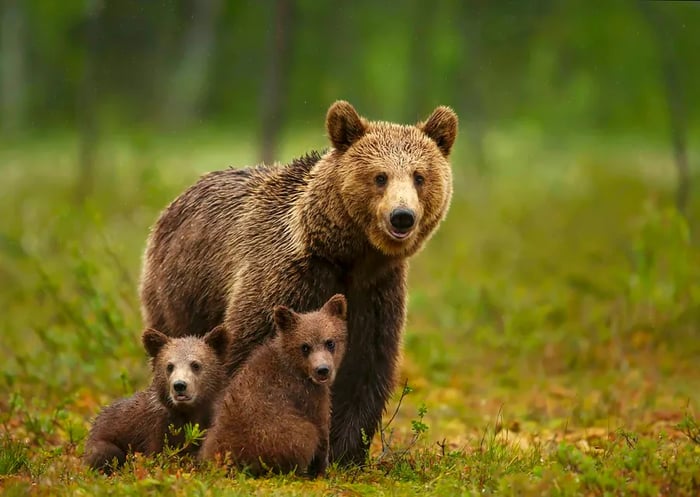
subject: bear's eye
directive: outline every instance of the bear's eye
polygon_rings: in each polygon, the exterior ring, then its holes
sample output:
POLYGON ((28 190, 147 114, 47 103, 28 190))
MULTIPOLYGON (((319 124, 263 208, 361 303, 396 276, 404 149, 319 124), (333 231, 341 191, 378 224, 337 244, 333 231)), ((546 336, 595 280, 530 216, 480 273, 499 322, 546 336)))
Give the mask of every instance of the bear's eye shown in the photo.
POLYGON ((168 363, 166 367, 167 374, 168 373, 172 373, 174 369, 174 364, 172 363, 168 363))
POLYGON ((415 172, 414 175, 414 181, 417 186, 419 186, 423 185, 425 180, 424 176, 419 173, 415 172))
POLYGON ((194 361, 192 362, 191 363, 191 369, 195 372, 196 372, 200 371, 201 367, 201 364, 195 361, 194 361))
POLYGON ((333 352, 335 349, 335 342, 332 340, 327 340, 325 343, 326 348, 331 352, 333 352))
POLYGON ((380 187, 382 187, 386 185, 388 179, 386 174, 382 173, 376 175, 374 179, 376 185, 380 187))
POLYGON ((304 356, 308 356, 311 350, 311 346, 307 344, 303 344, 301 347, 301 350, 304 356))

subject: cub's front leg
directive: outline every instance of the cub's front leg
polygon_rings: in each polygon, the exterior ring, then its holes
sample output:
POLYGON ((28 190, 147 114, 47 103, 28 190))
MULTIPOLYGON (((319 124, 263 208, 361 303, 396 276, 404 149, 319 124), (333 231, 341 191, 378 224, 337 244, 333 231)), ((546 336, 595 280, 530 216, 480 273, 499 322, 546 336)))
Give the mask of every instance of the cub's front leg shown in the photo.
POLYGON ((321 430, 321 435, 319 441, 319 443, 313 458, 307 469, 308 474, 313 478, 325 475, 329 462, 329 430, 326 428, 321 430))

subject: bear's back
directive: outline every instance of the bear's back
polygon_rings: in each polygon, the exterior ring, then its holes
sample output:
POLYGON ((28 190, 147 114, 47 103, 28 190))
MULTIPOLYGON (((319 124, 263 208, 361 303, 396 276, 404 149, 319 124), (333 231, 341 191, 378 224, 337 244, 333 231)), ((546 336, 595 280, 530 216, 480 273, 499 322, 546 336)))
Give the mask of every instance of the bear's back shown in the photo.
POLYGON ((153 390, 139 391, 130 397, 121 399, 103 408, 94 421, 87 440, 84 458, 88 465, 96 469, 100 468, 111 461, 112 454, 116 456, 122 465, 127 452, 139 452, 150 454, 159 451, 162 447, 162 438, 168 413, 166 408, 157 399, 157 395, 153 390), (118 448, 117 452, 105 448, 111 446, 118 448))
POLYGON ((250 413, 247 417, 250 423, 258 423, 260 417, 272 413, 273 417, 282 410, 291 411, 305 415, 309 412, 315 413, 319 406, 329 394, 328 389, 314 385, 296 371, 291 369, 288 363, 282 360, 270 341, 259 346, 252 354, 240 371, 235 375, 227 389, 238 406, 247 406, 246 412, 250 413))

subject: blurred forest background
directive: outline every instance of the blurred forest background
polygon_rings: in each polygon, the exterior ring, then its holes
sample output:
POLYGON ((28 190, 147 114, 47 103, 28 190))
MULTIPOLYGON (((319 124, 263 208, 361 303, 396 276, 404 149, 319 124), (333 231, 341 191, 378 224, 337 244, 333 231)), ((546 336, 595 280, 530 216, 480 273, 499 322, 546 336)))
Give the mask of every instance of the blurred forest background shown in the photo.
POLYGON ((86 176, 93 167, 93 148, 117 130, 164 133, 205 125, 229 129, 232 136, 241 128, 255 131, 260 160, 278 159, 278 143, 285 130, 316 126, 331 101, 343 97, 376 118, 405 122, 423 119, 437 104, 453 105, 462 119, 464 134, 460 145, 469 150, 472 166, 487 169, 490 154, 485 139, 490 129, 516 124, 556 137, 596 134, 634 135, 646 140, 668 140, 684 178, 688 176, 687 150, 690 133, 697 135, 700 103, 700 64, 694 63, 700 49, 700 4, 693 2, 614 1, 594 4, 584 1, 425 1, 379 2, 363 0, 324 2, 305 0, 228 1, 222 0, 86 1, 3 0, 1 5, 0 116, 4 137, 38 135, 56 130, 78 130, 83 144, 80 162, 86 176))
MULTIPOLYGON (((451 105, 460 116, 460 131, 452 157, 455 191, 449 215, 427 247, 411 261, 408 315, 400 377, 414 389, 391 419, 397 436, 375 437, 372 470, 359 476, 336 472, 328 487, 379 488, 406 495, 444 494, 555 495, 697 495, 700 491, 700 369, 700 254, 697 241, 700 211, 700 2, 642 1, 316 0, 0 0, 0 392, 0 446, 0 484, 22 496, 48 483, 46 495, 97 494, 108 481, 82 471, 79 458, 90 420, 102 406, 147 385, 149 370, 138 338, 142 329, 137 290, 142 253, 149 228, 166 205, 204 172, 293 158, 328 146, 324 125, 325 111, 335 99, 347 99, 368 119, 410 123, 426 118, 437 105, 451 105)), ((158 480, 174 495, 191 495, 203 474, 185 480, 171 464, 162 471, 143 461, 118 479, 134 495, 158 480)), ((266 483, 277 496, 288 488, 284 478, 266 483)), ((256 483, 237 480, 243 494, 260 493, 256 483)), ((299 483, 308 494, 327 495, 326 487, 299 483)))

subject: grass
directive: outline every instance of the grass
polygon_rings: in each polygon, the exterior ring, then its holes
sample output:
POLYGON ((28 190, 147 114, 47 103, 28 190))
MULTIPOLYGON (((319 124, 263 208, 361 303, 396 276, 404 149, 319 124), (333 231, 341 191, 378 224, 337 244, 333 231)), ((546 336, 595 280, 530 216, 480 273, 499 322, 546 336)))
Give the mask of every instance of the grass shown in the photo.
MULTIPOLYGON (((242 473, 227 478, 214 468, 198 468, 172 451, 155 458, 135 457, 111 479, 85 470, 79 462, 90 421, 102 405, 148 384, 148 365, 138 340, 141 331, 137 287, 141 255, 149 227, 161 209, 202 172, 254 161, 254 150, 244 133, 223 135, 206 130, 183 137, 117 136, 101 145, 94 194, 82 204, 74 201, 77 147, 69 135, 0 146, 0 218, 1 375, 0 418, 0 491, 5 495, 427 495, 697 495, 700 491, 700 368, 700 253, 697 247, 700 192, 695 192, 687 221, 673 209, 673 168, 665 150, 647 142, 592 138, 561 144, 518 129, 487 136, 492 169, 480 176, 468 167, 468 155, 460 148, 455 158, 455 198, 447 221, 411 265, 409 312, 400 377, 410 388, 398 388, 365 470, 331 469, 326 479, 311 481, 291 475, 254 479, 242 473)), ((319 132, 288 137, 279 158, 290 158, 326 144, 319 132)))

